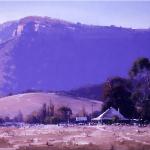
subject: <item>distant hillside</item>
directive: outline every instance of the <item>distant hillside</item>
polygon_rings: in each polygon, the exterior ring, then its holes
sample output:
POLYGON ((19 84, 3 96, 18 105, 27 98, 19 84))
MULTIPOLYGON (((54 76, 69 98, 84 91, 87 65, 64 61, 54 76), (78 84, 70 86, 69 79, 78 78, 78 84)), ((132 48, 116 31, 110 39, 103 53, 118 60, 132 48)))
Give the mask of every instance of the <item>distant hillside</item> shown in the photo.
POLYGON ((90 85, 78 88, 78 89, 71 90, 63 93, 67 94, 65 95, 69 95, 73 97, 81 97, 90 99, 94 99, 99 101, 103 101, 104 97, 103 99, 103 86, 105 85, 101 84, 96 84, 98 85, 90 85))
POLYGON ((74 115, 82 111, 83 109, 84 108, 87 113, 92 113, 92 108, 93 106, 93 111, 99 111, 101 110, 102 102, 90 99, 82 98, 75 98, 67 96, 60 95, 53 93, 24 93, 26 94, 21 94, 0 98, 0 116, 5 117, 3 116, 8 116, 11 118, 15 116, 21 111, 23 114, 25 116, 33 112, 33 111, 37 111, 41 108, 44 103, 50 104, 51 102, 55 107, 56 112, 58 108, 62 106, 67 106, 71 108, 74 115))
POLYGON ((132 63, 137 57, 146 56, 146 57, 150 56, 150 30, 142 30, 111 26, 98 26, 86 25, 79 23, 74 24, 69 22, 45 17, 27 17, 16 21, 10 22, 0 25, 0 88, 3 93, 15 92, 14 93, 28 90, 26 89, 45 90, 43 91, 50 90, 56 91, 63 90, 71 90, 89 84, 94 84, 103 83, 109 76, 126 76, 129 69, 132 63))

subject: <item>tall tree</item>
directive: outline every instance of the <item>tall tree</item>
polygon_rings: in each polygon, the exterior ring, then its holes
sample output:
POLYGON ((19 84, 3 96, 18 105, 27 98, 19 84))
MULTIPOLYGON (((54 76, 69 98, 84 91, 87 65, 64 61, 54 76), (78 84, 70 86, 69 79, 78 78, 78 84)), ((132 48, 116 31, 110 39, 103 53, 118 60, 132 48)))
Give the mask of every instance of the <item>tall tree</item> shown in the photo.
POLYGON ((149 110, 150 104, 150 60, 147 58, 138 58, 133 64, 133 65, 130 70, 129 73, 132 83, 133 87, 132 96, 133 103, 134 102, 137 109, 138 116, 143 119, 148 120, 150 120, 150 115, 147 114, 150 114, 150 108, 149 110))
POLYGON ((116 78, 108 79, 109 80, 105 83, 104 90, 104 95, 105 101, 103 109, 103 111, 110 107, 114 107, 115 109, 119 109, 121 113, 125 116, 130 118, 133 117, 134 111, 134 106, 131 100, 130 101, 131 91, 131 87, 130 82, 126 79, 119 77, 114 77, 116 78))
POLYGON ((47 116, 47 104, 45 102, 42 106, 42 107, 38 113, 38 117, 40 121, 40 123, 44 123, 43 124, 45 123, 45 119, 47 116))

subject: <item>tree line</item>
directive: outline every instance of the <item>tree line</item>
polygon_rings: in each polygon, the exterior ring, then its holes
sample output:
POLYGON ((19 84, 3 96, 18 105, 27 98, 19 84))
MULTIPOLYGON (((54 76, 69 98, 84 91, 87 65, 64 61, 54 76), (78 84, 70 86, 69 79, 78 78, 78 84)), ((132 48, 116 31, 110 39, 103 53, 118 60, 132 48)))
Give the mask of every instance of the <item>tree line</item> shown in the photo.
POLYGON ((104 85, 104 94, 103 92, 104 98, 104 102, 103 111, 104 111, 110 107, 113 107, 120 110, 120 111, 125 117, 130 118, 137 118, 150 121, 150 59, 148 58, 138 58, 133 64, 129 71, 129 75, 128 78, 117 77, 111 78, 106 81, 104 85))

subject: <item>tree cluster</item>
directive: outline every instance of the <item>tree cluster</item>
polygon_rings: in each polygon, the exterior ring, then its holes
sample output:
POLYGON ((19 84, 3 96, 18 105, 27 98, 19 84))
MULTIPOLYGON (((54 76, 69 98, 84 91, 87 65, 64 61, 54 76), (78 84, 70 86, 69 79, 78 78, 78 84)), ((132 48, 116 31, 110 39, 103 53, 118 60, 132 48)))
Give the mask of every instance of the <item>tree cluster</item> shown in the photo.
POLYGON ((133 64, 129 72, 129 76, 127 79, 119 77, 116 77, 109 79, 105 82, 104 91, 104 97, 105 101, 104 105, 103 110, 105 110, 110 107, 113 107, 120 110, 121 113, 125 116, 129 118, 138 118, 146 120, 150 120, 150 60, 147 58, 138 58, 133 64))
POLYGON ((50 104, 48 105, 45 103, 44 103, 39 111, 35 111, 31 113, 31 114, 26 117, 25 122, 29 123, 33 123, 33 124, 37 123, 44 124, 54 124, 65 121, 69 121, 71 114, 72 116, 72 111, 69 107, 65 106, 62 106, 56 110, 55 111, 55 107, 50 101, 50 104))

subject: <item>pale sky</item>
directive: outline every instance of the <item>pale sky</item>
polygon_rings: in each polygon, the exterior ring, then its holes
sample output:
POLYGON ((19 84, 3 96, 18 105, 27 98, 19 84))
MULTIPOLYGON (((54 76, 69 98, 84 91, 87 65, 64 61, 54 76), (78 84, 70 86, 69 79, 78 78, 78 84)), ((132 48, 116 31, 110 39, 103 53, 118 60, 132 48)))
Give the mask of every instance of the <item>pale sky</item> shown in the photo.
POLYGON ((19 19, 26 16, 47 16, 49 17, 61 19, 73 22, 80 22, 85 24, 102 25, 113 25, 125 27, 140 28, 150 28, 150 1, 122 1, 112 1, 58 1, 38 1, 38 2, 34 0, 30 1, 12 1, 14 0, 6 1, 2 1, 0 0, 0 23, 6 22, 7 21, 19 19))

